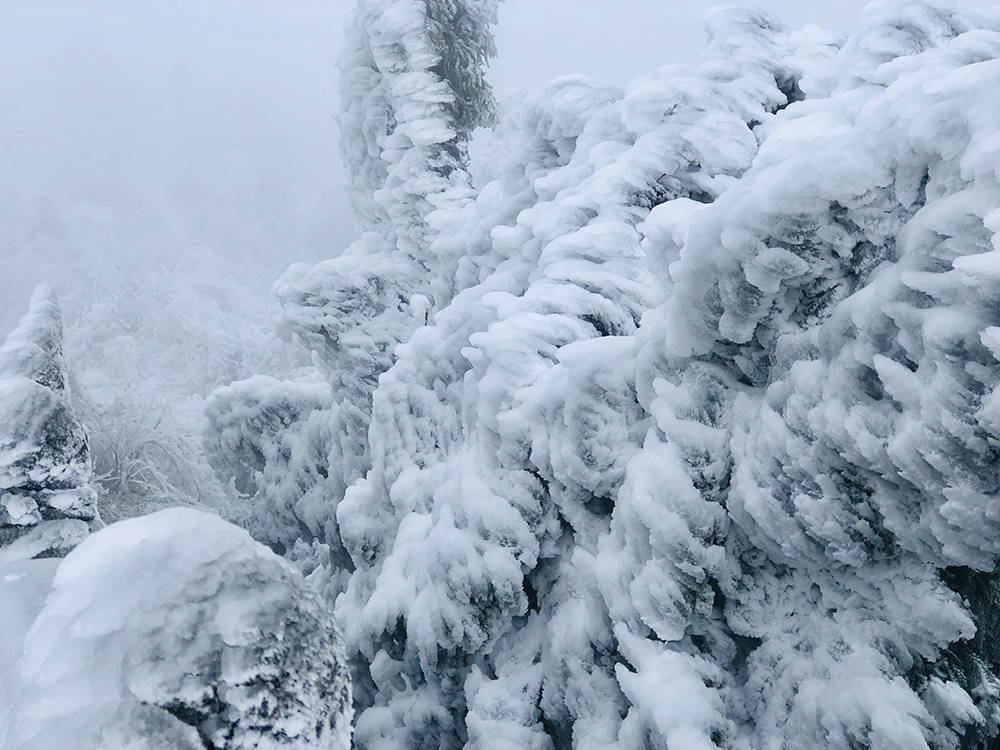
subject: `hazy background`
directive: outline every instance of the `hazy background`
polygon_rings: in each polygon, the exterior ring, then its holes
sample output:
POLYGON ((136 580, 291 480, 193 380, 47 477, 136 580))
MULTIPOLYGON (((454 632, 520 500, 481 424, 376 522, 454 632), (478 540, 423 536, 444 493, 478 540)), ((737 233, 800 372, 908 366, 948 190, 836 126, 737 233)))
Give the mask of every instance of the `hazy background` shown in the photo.
POLYGON ((491 77, 497 87, 532 87, 561 74, 582 73, 620 84, 665 64, 695 60, 706 39, 701 28, 701 19, 708 9, 725 4, 767 9, 790 27, 800 27, 808 23, 848 33, 859 25, 867 0, 714 0, 507 0, 501 6, 500 23, 497 29, 498 56, 492 66, 491 77))
MULTIPOLYGON (((179 501, 218 506, 239 500, 215 479, 200 448, 204 399, 215 386, 262 372, 283 378, 305 363, 303 352, 273 336, 271 284, 290 263, 335 256, 355 237, 343 190, 336 131, 336 67, 343 23, 353 0, 0 0, 0 338, 24 313, 31 288, 45 280, 57 287, 66 319, 66 348, 82 416, 90 431, 105 519, 179 501)), ((510 0, 502 7, 492 79, 499 92, 538 87, 556 75, 577 72, 620 84, 668 63, 694 59, 703 42, 699 19, 712 3, 669 0, 510 0)), ((810 21, 849 32, 860 20, 860 0, 822 1, 762 0, 761 4, 796 27, 810 21)))

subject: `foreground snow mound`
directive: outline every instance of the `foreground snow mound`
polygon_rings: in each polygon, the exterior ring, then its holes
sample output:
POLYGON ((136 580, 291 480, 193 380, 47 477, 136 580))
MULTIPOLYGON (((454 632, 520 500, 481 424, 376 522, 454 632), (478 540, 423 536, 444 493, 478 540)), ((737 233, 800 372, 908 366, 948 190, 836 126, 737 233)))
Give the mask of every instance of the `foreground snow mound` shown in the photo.
POLYGON ((0 747, 6 748, 6 733, 10 716, 9 712, 17 703, 21 686, 18 676, 23 649, 24 638, 42 608, 61 560, 54 558, 33 560, 22 560, 0 563, 0 643, 0 747))
POLYGON ((56 573, 51 592, 26 637, 20 668, 20 699, 0 736, 0 745, 9 750, 55 750, 59 748, 144 748, 198 749, 288 748, 344 750, 350 746, 351 697, 342 644, 329 613, 319 606, 297 572, 243 531, 210 514, 186 509, 172 509, 115 524, 93 535, 65 558, 56 573))
POLYGON ((62 555, 79 543, 95 525, 100 525, 96 505, 96 494, 90 484, 91 465, 87 436, 69 403, 67 376, 62 350, 63 336, 60 309, 50 288, 41 285, 33 294, 29 311, 0 348, 0 548, 0 561, 62 555))

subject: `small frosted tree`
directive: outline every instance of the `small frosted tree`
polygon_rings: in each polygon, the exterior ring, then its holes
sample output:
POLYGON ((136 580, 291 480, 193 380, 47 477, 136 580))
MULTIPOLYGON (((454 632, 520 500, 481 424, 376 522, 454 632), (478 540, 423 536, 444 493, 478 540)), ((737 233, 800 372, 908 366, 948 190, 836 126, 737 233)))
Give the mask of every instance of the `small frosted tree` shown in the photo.
POLYGON ((7 547, 0 552, 5 558, 61 556, 81 541, 100 522, 96 505, 96 494, 91 485, 91 465, 87 436, 70 403, 68 380, 63 350, 61 313, 52 290, 42 285, 32 295, 29 311, 0 348, 0 546, 7 547))
POLYGON ((139 748, 161 747, 182 750, 349 750, 351 734, 351 691, 343 647, 331 615, 293 567, 238 528, 209 513, 177 508, 115 523, 89 537, 60 563, 49 595, 24 639, 23 654, 10 679, 18 682, 12 706, 0 706, 0 744, 12 750, 64 747, 139 748))

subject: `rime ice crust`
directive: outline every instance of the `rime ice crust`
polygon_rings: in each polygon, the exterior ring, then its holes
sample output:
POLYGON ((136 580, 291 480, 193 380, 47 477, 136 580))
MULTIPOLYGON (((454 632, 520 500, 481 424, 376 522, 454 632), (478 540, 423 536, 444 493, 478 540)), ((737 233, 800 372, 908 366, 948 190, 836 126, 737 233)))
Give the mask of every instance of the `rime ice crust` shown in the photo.
POLYGON ((91 528, 100 525, 96 505, 96 494, 90 485, 91 467, 87 436, 70 405, 62 346, 62 322, 56 297, 47 286, 39 286, 32 296, 29 311, 0 348, 0 544, 7 546, 0 553, 5 559, 63 555, 84 538, 91 528))

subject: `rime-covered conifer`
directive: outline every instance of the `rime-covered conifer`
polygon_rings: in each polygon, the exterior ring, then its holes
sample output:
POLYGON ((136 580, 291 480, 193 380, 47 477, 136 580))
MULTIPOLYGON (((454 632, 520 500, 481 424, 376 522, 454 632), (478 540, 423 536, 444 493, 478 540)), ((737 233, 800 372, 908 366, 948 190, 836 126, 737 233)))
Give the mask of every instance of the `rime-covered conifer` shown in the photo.
POLYGON ((95 492, 90 483, 92 470, 87 435, 71 404, 64 356, 61 313, 52 290, 40 285, 32 296, 29 311, 0 347, 0 548, 0 558, 9 559, 62 556, 76 545, 95 527, 100 527, 95 492))

